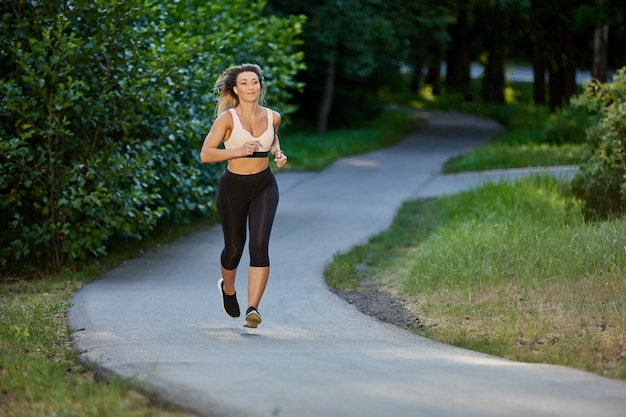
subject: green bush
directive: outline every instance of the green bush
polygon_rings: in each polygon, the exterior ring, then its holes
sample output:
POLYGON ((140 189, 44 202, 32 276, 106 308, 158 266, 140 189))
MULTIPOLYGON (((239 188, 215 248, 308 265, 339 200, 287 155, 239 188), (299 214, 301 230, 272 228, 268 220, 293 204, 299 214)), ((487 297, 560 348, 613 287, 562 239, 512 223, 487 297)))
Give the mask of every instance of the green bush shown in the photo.
POLYGON ((573 105, 598 116, 597 120, 586 132, 587 145, 589 149, 590 157, 580 165, 579 171, 572 183, 573 192, 584 201, 587 215, 596 218, 606 218, 612 215, 623 215, 626 211, 626 153, 625 149, 626 133, 626 67, 619 70, 611 83, 592 82, 587 84, 583 92, 572 100, 573 105))
POLYGON ((187 223, 193 216, 211 214, 216 179, 222 166, 200 164, 198 153, 213 116, 212 83, 226 66, 247 61, 258 62, 270 74, 272 97, 284 102, 274 107, 286 114, 293 110, 288 105, 289 90, 300 87, 292 78, 302 66, 302 56, 296 49, 302 18, 261 17, 265 3, 234 0, 225 5, 218 1, 155 2, 136 0, 120 2, 76 0, 71 2, 51 0, 44 7, 33 1, 6 1, 0 7, 0 230, 0 270, 23 264, 60 267, 69 261, 102 254, 118 241, 145 238, 159 222, 187 223))
POLYGON ((593 115, 583 108, 571 106, 562 106, 553 114, 549 117, 544 128, 543 134, 544 138, 543 142, 554 145, 573 144, 581 144, 585 142, 585 133, 594 120, 593 115))

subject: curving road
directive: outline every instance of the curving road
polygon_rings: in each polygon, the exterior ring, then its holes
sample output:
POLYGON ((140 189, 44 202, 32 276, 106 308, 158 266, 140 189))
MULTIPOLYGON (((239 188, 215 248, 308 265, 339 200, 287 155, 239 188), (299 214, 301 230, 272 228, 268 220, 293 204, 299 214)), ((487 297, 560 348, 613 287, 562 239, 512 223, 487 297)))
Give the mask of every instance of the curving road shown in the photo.
MULTIPOLYGON (((430 126, 393 147, 365 155, 342 159, 321 173, 285 173, 278 175, 281 197, 271 245, 272 274, 260 311, 265 321, 255 330, 242 328, 242 322, 224 316, 215 284, 218 278, 222 233, 216 226, 127 262, 77 292, 68 316, 76 348, 84 350, 83 359, 97 364, 102 371, 135 379, 164 399, 203 416, 253 417, 260 416, 302 417, 507 416, 626 416, 626 383, 562 367, 517 363, 441 344, 369 318, 326 289, 322 271, 336 252, 346 250, 389 226, 399 205, 407 199, 452 193, 490 178, 524 176, 527 171, 505 171, 488 174, 440 175, 441 164, 449 157, 486 142, 500 129, 492 122, 457 113, 422 112, 430 126)), ((242 274, 238 281, 239 302, 245 305, 246 280, 242 274)))

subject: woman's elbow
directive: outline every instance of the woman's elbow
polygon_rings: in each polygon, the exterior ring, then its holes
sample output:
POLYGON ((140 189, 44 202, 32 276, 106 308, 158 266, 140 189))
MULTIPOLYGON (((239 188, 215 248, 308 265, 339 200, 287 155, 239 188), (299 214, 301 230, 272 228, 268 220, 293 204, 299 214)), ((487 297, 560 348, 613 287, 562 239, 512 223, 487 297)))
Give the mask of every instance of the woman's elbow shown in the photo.
POLYGON ((207 163, 212 162, 212 159, 210 157, 210 153, 203 150, 200 153, 200 161, 203 163, 207 163))

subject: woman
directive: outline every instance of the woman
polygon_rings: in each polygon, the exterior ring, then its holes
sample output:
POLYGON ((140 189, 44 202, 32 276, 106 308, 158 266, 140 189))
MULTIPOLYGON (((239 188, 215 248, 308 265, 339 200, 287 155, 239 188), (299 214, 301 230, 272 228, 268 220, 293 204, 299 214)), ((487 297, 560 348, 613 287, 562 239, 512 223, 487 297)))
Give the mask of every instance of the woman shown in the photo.
POLYGON ((223 230, 225 246, 221 254, 221 277, 217 282, 222 299, 222 305, 226 314, 234 319, 241 316, 235 288, 236 272, 244 249, 246 238, 246 226, 249 221, 250 240, 249 244, 250 262, 248 274, 248 306, 243 326, 256 328, 262 321, 258 308, 269 277, 269 240, 279 196, 276 180, 269 166, 268 152, 272 155, 277 166, 282 169, 288 160, 281 150, 277 133, 281 120, 280 113, 261 106, 266 92, 261 67, 253 64, 241 64, 227 69, 215 82, 215 90, 220 93, 216 113, 217 117, 203 143, 200 159, 204 163, 227 161, 227 169, 219 179, 216 203, 223 230))

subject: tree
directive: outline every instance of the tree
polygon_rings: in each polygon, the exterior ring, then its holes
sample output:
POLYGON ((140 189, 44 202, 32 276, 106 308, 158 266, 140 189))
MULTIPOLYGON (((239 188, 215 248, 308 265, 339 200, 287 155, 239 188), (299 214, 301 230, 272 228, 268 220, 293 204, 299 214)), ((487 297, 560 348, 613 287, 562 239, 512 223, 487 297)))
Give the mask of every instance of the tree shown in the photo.
POLYGON ((546 76, 548 55, 548 51, 546 47, 547 29, 544 24, 545 20, 542 16, 541 0, 530 0, 529 26, 529 38, 531 39, 532 57, 533 72, 534 78, 533 91, 534 103, 538 105, 545 103, 546 97, 546 76))
POLYGON ((519 26, 518 16, 523 15, 528 5, 527 0, 490 0, 482 3, 478 8, 480 13, 478 23, 484 30, 484 71, 482 87, 483 98, 485 102, 504 103, 504 90, 506 85, 505 68, 511 34, 511 26, 519 26))
MULTIPOLYGON (((400 63, 401 67, 407 69, 410 77, 409 84, 409 92, 416 93, 421 85, 424 67, 430 68, 431 75, 436 75, 434 84, 438 88, 442 56, 449 39, 446 27, 449 18, 447 7, 437 0, 425 0, 419 1, 405 0, 387 2, 387 16, 393 23, 394 36, 401 41, 396 44, 398 49, 394 51, 389 51, 391 56, 387 57, 385 62, 393 64, 385 67, 395 71, 399 70, 399 66, 392 63, 400 63)), ((389 73, 385 73, 387 79, 391 79, 389 73)))
MULTIPOLYGON (((602 82, 607 82, 607 55, 608 49, 609 27, 608 23, 605 21, 597 24, 594 30, 593 45, 593 50, 592 69, 591 71, 592 77, 597 79, 602 82)), ((604 0, 596 0, 596 5, 601 8, 607 2, 604 0)))
POLYGON ((612 83, 602 83, 596 80, 586 84, 582 93, 572 99, 572 103, 574 107, 583 109, 593 115, 595 121, 586 133, 586 145, 589 151, 589 157, 580 165, 579 170, 572 182, 572 191, 584 202, 586 214, 593 219, 603 219, 626 214, 626 150, 624 146, 624 138, 626 134, 626 113, 624 109, 626 105, 626 66, 618 71, 612 83))
POLYGON ((462 2, 458 5, 453 22, 448 27, 448 32, 450 35, 450 42, 447 49, 445 87, 451 92, 457 91, 462 92, 467 99, 471 96, 470 92, 471 76, 471 54, 469 30, 470 18, 470 13, 467 2, 462 2))
POLYGON ((483 100, 486 102, 504 103, 504 95, 505 81, 504 66, 505 62, 508 37, 508 30, 510 23, 509 15, 499 0, 488 0, 484 5, 485 55, 484 71, 482 87, 483 100))
POLYGON ((306 59, 308 71, 305 75, 305 93, 314 105, 315 119, 316 132, 322 133, 327 130, 331 117, 331 108, 336 110, 335 118, 344 121, 351 118, 361 119, 368 114, 360 114, 356 107, 360 101, 364 107, 360 110, 367 112, 368 100, 375 102, 375 89, 366 82, 375 72, 379 64, 376 59, 379 51, 387 47, 392 50, 396 49, 391 22, 385 18, 384 2, 377 0, 328 0, 312 11, 303 36, 306 43, 306 59), (344 87, 356 89, 348 94, 346 88, 337 91, 338 80, 344 87))
POLYGON ((436 1, 386 0, 327 0, 316 2, 295 2, 287 0, 271 0, 269 11, 276 14, 304 14, 308 17, 303 36, 307 71, 298 78, 307 85, 298 99, 301 104, 300 116, 312 122, 318 132, 324 132, 328 127, 359 122, 375 115, 381 108, 378 99, 378 89, 389 88, 397 79, 402 67, 412 69, 414 83, 421 75, 421 71, 432 45, 445 37, 445 21, 441 16, 441 8, 436 1))

